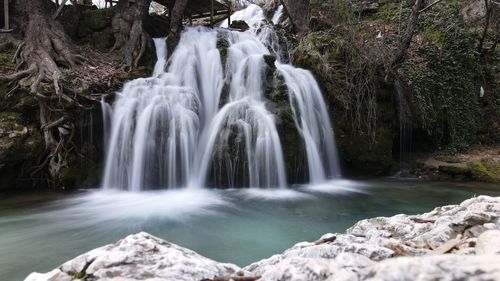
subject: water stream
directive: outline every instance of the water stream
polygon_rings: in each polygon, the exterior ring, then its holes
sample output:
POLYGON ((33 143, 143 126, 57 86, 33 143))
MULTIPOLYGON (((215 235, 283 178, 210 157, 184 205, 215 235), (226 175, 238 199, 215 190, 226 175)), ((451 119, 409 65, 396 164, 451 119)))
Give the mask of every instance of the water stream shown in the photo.
POLYGON ((130 192, 111 190, 88 190, 70 194, 44 193, 8 195, 0 195, 0 280, 21 280, 33 271, 47 272, 64 262, 94 248, 113 242, 129 234, 144 231, 191 249, 218 261, 235 263, 242 266, 282 251, 301 241, 314 241, 326 232, 342 232, 359 220, 371 217, 394 215, 400 213, 414 214, 428 211, 438 206, 458 203, 477 194, 500 196, 496 185, 464 183, 434 183, 414 181, 383 181, 356 182, 344 180, 336 180, 317 185, 297 186, 293 189, 232 189, 224 190, 184 188, 158 191, 130 192))

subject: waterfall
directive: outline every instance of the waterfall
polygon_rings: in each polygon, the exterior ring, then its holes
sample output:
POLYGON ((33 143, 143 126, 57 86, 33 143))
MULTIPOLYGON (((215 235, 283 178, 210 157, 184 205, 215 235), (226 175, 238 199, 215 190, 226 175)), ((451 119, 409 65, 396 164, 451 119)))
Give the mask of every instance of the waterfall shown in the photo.
POLYGON ((280 21, 283 14, 284 5, 280 5, 274 14, 271 21, 274 23, 272 24, 278 24, 280 21))
POLYGON ((402 166, 404 161, 410 160, 410 158, 412 147, 412 132, 411 115, 411 111, 407 101, 403 87, 400 81, 396 80, 394 85, 396 92, 397 96, 397 100, 399 105, 398 109, 399 113, 399 167, 400 171, 402 170, 402 166))
POLYGON ((246 9, 232 14, 232 19, 245 20, 251 28, 244 32, 231 31, 219 28, 213 29, 202 27, 186 28, 167 65, 165 61, 166 51, 164 38, 154 40, 158 59, 152 77, 142 78, 127 82, 121 92, 117 93, 112 111, 103 103, 103 111, 112 113, 103 183, 103 187, 137 191, 147 189, 206 186, 283 188, 287 186, 286 168, 280 136, 277 129, 277 122, 264 91, 266 81, 266 71, 269 67, 266 56, 276 56, 274 68, 286 83, 288 91, 288 101, 295 125, 304 142, 310 181, 317 182, 340 176, 333 132, 325 105, 318 86, 310 72, 280 62, 278 39, 270 23, 265 22, 262 9, 255 5, 249 5, 246 9), (227 43, 223 53, 217 47, 221 39, 227 43))
POLYGON ((166 63, 167 50, 166 45, 166 37, 162 38, 153 38, 155 44, 156 50, 157 61, 155 64, 153 72, 153 76, 155 77, 164 72, 166 63))
POLYGON ((278 69, 285 79, 287 85, 289 96, 289 100, 291 107, 294 121, 304 140, 306 149, 310 180, 311 182, 316 183, 332 178, 340 177, 340 172, 335 142, 332 129, 325 104, 319 86, 310 72, 306 70, 295 68, 290 65, 276 63, 278 69))
POLYGON ((102 97, 100 102, 101 106, 102 117, 103 127, 103 136, 104 144, 103 142, 104 151, 107 155, 108 150, 109 136, 110 135, 111 123, 112 110, 111 106, 107 103, 105 101, 104 97, 102 97))

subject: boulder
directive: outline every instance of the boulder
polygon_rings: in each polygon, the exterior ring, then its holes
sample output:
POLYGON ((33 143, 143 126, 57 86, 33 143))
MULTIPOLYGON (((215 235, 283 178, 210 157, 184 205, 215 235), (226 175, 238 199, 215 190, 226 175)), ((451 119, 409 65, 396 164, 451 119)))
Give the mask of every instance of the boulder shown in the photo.
POLYGON ((115 243, 92 250, 65 263, 58 268, 44 274, 32 273, 24 281, 60 281, 78 279, 101 280, 125 280, 129 281, 138 280, 184 280, 188 281, 209 278, 231 276, 244 273, 237 265, 223 263, 218 263, 202 256, 190 250, 168 242, 144 232, 130 235, 115 243))

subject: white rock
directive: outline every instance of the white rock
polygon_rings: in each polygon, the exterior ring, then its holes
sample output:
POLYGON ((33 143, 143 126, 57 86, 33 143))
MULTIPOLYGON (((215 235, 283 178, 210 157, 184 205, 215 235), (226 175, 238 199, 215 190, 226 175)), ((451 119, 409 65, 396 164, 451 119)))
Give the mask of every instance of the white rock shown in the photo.
POLYGON ((227 277, 236 275, 241 269, 234 264, 218 263, 194 252, 145 233, 141 232, 137 234, 128 236, 114 244, 108 245, 91 251, 65 263, 57 269, 45 274, 31 274, 25 281, 56 281, 72 280, 72 276, 84 270, 87 275, 93 276, 93 280, 129 280, 189 280, 200 280, 204 278, 227 277))
POLYGON ((366 280, 404 281, 405 280, 411 281, 430 280, 485 280, 500 280, 500 264, 497 257, 491 256, 468 256, 446 255, 438 256, 410 257, 401 257, 383 261, 374 266, 370 275, 366 280))
MULTIPOLYGON (((475 250, 477 255, 490 255, 495 254, 500 255, 500 234, 500 230, 489 230, 484 232, 477 238, 475 250)), ((500 256, 498 258, 497 256, 497 260, 500 264, 500 256)))

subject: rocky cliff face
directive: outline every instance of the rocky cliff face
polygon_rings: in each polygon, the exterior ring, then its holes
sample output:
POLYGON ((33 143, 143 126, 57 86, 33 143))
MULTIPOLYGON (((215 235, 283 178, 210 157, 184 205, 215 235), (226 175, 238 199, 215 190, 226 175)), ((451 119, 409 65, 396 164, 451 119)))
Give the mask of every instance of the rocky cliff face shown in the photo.
POLYGON ((272 280, 439 280, 500 280, 500 197, 479 196, 465 201, 459 205, 443 206, 421 215, 398 215, 391 217, 380 217, 360 221, 343 233, 325 234, 317 242, 300 242, 282 253, 241 268, 233 264, 219 263, 201 256, 192 251, 144 233, 131 235, 115 243, 91 251, 65 263, 59 267, 45 274, 32 273, 24 281, 89 280, 272 280))
POLYGON ((330 105, 340 153, 346 169, 365 174, 390 174, 399 168, 400 146, 406 141, 409 145, 402 152, 429 152, 442 151, 453 153, 466 149, 472 144, 498 144, 500 104, 495 96, 499 90, 500 76, 498 70, 500 49, 496 46, 498 42, 498 11, 493 11, 483 48, 479 47, 486 19, 485 1, 442 1, 421 13, 405 62, 397 70, 388 65, 403 35, 404 27, 414 1, 384 0, 328 0, 324 1, 311 1, 311 31, 298 42, 293 52, 293 59, 295 64, 311 70, 323 85, 325 97, 330 105), (401 106, 395 84, 401 82, 403 95, 407 101, 410 114, 406 127, 409 132, 402 136, 400 129, 401 106))

